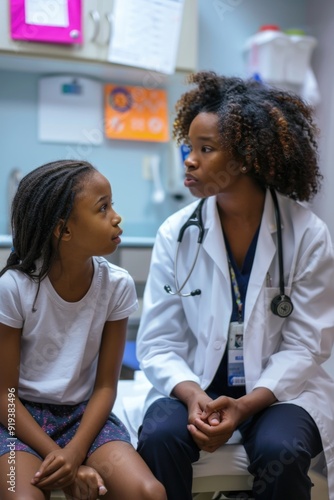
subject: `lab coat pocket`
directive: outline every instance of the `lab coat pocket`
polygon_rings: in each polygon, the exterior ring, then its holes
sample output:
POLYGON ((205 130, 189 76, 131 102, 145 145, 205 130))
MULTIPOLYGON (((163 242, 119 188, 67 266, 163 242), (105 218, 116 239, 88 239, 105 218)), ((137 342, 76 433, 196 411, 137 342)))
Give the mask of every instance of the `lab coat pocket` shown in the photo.
MULTIPOLYGON (((272 310, 272 302, 274 298, 281 295, 279 288, 275 287, 271 288, 265 288, 265 308, 267 319, 266 323, 267 325, 267 336, 272 339, 276 336, 281 335, 282 326, 286 318, 276 315, 272 310)), ((285 295, 289 296, 291 289, 290 287, 285 287, 285 295)))

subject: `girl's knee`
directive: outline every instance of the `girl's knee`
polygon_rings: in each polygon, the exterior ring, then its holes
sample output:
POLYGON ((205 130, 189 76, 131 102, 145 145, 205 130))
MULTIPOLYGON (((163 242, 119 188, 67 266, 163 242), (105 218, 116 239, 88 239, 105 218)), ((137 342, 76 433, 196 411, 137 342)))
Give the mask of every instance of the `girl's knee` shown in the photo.
POLYGON ((15 456, 15 466, 11 469, 9 469, 9 455, 5 454, 0 457, 0 500, 45 500, 50 498, 50 492, 42 490, 31 484, 31 479, 40 466, 41 462, 35 455, 21 451, 16 451, 15 456))
POLYGON ((140 497, 138 494, 138 499, 143 500, 167 500, 167 497, 166 492, 164 487, 160 482, 155 479, 151 479, 153 480, 148 480, 143 483, 140 488, 140 497))
POLYGON ((44 493, 41 491, 26 491, 30 489, 28 488, 26 489, 18 488, 14 490, 16 491, 4 492, 3 494, 0 490, 0 496, 1 500, 45 500, 50 498, 50 494, 48 493, 44 493))

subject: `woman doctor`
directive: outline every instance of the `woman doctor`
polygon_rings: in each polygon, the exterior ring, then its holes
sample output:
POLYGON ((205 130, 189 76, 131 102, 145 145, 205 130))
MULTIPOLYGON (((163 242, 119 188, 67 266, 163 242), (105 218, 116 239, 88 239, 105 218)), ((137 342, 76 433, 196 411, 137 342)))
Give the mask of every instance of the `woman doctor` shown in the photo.
POLYGON ((327 461, 330 500, 334 499, 334 384, 321 365, 330 355, 334 337, 334 260, 331 240, 326 225, 304 204, 317 193, 321 179, 317 161, 316 129, 312 117, 312 110, 296 96, 256 82, 218 76, 212 72, 200 72, 191 77, 193 87, 183 95, 177 104, 174 134, 177 141, 189 143, 191 151, 185 162, 185 185, 195 197, 206 200, 194 215, 198 200, 169 217, 162 225, 157 234, 144 299, 143 313, 137 340, 137 353, 141 367, 154 387, 147 400, 147 409, 139 437, 138 451, 167 490, 168 500, 191 500, 192 463, 199 459, 200 450, 213 452, 226 443, 236 429, 240 430, 249 461, 249 471, 254 476, 253 497, 258 500, 306 500, 311 498, 311 482, 308 475, 311 459, 323 450, 327 461), (202 244, 198 245, 200 217, 204 231, 202 244), (179 244, 180 228, 188 221, 179 244))

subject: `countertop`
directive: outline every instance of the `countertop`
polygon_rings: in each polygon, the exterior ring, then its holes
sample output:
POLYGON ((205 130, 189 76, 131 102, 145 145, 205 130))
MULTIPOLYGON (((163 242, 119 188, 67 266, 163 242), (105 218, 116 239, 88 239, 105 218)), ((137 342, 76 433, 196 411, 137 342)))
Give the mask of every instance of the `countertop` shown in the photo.
POLYGON ((131 237, 121 236, 121 238, 122 242, 121 242, 120 246, 133 247, 153 247, 153 246, 155 239, 154 237, 131 237))
POLYGON ((2 234, 1 236, 0 234, 0 248, 10 248, 12 245, 12 239, 11 235, 6 235, 2 234))
MULTIPOLYGON (((125 247, 152 247, 154 243, 155 237, 129 237, 123 236, 125 237, 121 237, 122 242, 121 242, 120 246, 125 247)), ((11 235, 2 234, 0 237, 0 248, 10 248, 12 245, 12 239, 11 235)))

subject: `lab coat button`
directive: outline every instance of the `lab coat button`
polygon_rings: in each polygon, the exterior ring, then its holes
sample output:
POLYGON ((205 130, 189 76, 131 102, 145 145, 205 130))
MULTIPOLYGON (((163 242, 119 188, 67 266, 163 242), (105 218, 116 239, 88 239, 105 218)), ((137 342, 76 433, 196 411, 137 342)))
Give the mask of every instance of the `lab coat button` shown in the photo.
POLYGON ((213 347, 214 345, 214 349, 216 350, 220 350, 222 345, 223 344, 219 341, 215 341, 213 347))

